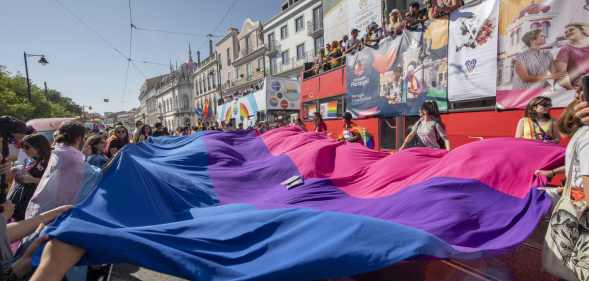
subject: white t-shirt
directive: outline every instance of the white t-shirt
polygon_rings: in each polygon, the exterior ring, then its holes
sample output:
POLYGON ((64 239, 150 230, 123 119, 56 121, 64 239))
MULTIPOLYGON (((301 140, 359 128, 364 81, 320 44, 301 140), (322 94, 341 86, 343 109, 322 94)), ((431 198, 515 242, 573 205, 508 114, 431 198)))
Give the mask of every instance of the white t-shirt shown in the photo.
POLYGON ((566 165, 565 167, 567 176, 572 167, 572 182, 571 182, 573 186, 583 188, 582 176, 589 176, 589 126, 584 126, 579 128, 572 138, 567 147, 566 152, 566 165), (574 150, 575 157, 571 159, 573 155, 573 148, 574 150))
POLYGON ((440 145, 438 143, 438 138, 445 139, 447 138, 446 133, 443 127, 436 121, 431 120, 429 121, 423 121, 419 120, 413 127, 412 131, 416 133, 416 137, 420 139, 423 145, 427 147, 436 148, 440 148, 440 145))

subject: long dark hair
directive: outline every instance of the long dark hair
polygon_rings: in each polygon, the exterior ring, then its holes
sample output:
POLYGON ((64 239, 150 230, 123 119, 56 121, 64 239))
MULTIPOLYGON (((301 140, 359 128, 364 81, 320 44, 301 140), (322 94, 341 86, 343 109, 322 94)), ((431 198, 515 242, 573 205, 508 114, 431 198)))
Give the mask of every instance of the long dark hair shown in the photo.
POLYGON ((104 141, 102 137, 98 135, 95 135, 91 136, 86 140, 85 145, 86 146, 90 147, 91 151, 91 154, 102 154, 103 152, 98 150, 96 147, 98 144, 104 141))
POLYGON ((68 145, 72 145, 75 144, 76 140, 79 138, 83 139, 85 134, 85 130, 84 126, 80 123, 75 121, 67 121, 61 125, 59 129, 55 132, 54 139, 55 143, 60 143, 68 145))
POLYGON ((39 134, 26 135, 22 140, 22 147, 30 146, 32 148, 36 149, 38 153, 38 157, 35 157, 37 161, 41 162, 45 162, 45 164, 48 162, 51 154, 51 147, 49 142, 43 135, 39 134))
POLYGON ((140 140, 142 136, 147 138, 147 137, 151 136, 153 132, 152 131, 150 126, 146 124, 143 124, 139 129, 137 134, 133 136, 134 140, 134 143, 138 143, 140 140), (146 133, 147 128, 148 129, 151 131, 148 133, 146 133))
MULTIPOLYGON (((533 98, 528 104, 525 111, 524 116, 525 117, 529 118, 534 121, 537 121, 538 117, 537 112, 536 114, 535 108, 539 105, 543 103, 547 103, 551 105, 552 101, 549 97, 539 96, 534 98, 533 98)), ((551 114, 547 113, 542 115, 542 117, 547 119, 551 119, 550 115, 551 114)))
POLYGON ((432 101, 427 101, 422 104, 421 109, 421 110, 426 111, 431 118, 435 121, 439 123, 441 127, 445 129, 445 126, 441 119, 441 117, 437 103, 432 101))

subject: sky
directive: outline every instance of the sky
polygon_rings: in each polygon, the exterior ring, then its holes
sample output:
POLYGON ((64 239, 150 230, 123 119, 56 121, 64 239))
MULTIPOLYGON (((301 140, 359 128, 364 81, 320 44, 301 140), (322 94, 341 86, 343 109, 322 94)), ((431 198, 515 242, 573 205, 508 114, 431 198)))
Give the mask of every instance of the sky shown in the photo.
MULTIPOLYGON (((187 61, 188 43, 192 45, 194 61, 196 58, 196 50, 200 49, 202 59, 209 55, 207 37, 169 34, 134 30, 131 56, 134 60, 155 62, 163 65, 136 63, 138 70, 131 65, 126 79, 127 60, 123 56, 129 57, 129 47, 130 29, 128 0, 21 0, 16 1, 4 1, 0 10, 0 65, 6 66, 9 72, 25 74, 23 52, 45 55, 50 64, 44 66, 38 63, 38 58, 29 58, 29 72, 32 82, 40 86, 46 81, 49 88, 57 90, 81 105, 92 106, 94 112, 111 112, 130 109, 139 105, 138 96, 139 89, 146 77, 153 77, 169 71, 169 62, 180 64, 187 61), (85 22, 87 27, 66 11, 70 10, 85 22), (116 52, 113 48, 119 50, 124 56, 116 52), (103 99, 111 99, 106 104, 103 99)), ((198 34, 209 34, 215 29, 232 4, 236 3, 215 34, 223 36, 229 27, 239 28, 247 17, 264 22, 279 12, 281 0, 131 0, 131 11, 134 25, 141 28, 159 29, 198 34)))

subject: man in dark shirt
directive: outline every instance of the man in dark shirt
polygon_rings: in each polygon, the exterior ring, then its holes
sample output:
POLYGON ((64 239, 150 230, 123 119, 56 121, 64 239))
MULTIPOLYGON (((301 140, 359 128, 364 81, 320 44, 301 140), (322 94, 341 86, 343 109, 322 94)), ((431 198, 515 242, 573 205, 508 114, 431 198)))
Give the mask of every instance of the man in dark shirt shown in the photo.
POLYGON ((428 19, 426 10, 420 10, 420 6, 418 2, 411 3, 408 11, 405 16, 405 26, 407 30, 412 31, 419 31, 424 29, 424 24, 428 19))

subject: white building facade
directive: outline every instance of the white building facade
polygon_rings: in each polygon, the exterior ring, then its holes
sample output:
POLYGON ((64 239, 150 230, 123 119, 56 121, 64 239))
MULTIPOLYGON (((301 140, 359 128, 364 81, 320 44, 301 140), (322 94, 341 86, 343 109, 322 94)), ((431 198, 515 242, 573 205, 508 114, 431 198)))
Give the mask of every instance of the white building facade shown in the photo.
POLYGON ((144 121, 148 125, 153 126, 157 123, 161 123, 172 131, 178 127, 190 126, 196 123, 196 118, 193 105, 194 100, 192 75, 196 69, 196 63, 193 62, 190 50, 188 62, 184 63, 179 67, 174 68, 170 65, 170 73, 147 79, 143 84, 141 88, 139 97, 140 105, 137 118, 144 121))
POLYGON ((313 61, 316 55, 324 45, 323 32, 323 9, 321 0, 291 0, 285 2, 281 8, 281 12, 269 20, 264 25, 263 33, 267 49, 266 53, 267 57, 267 67, 269 75, 288 78, 299 78, 305 63, 313 61))

